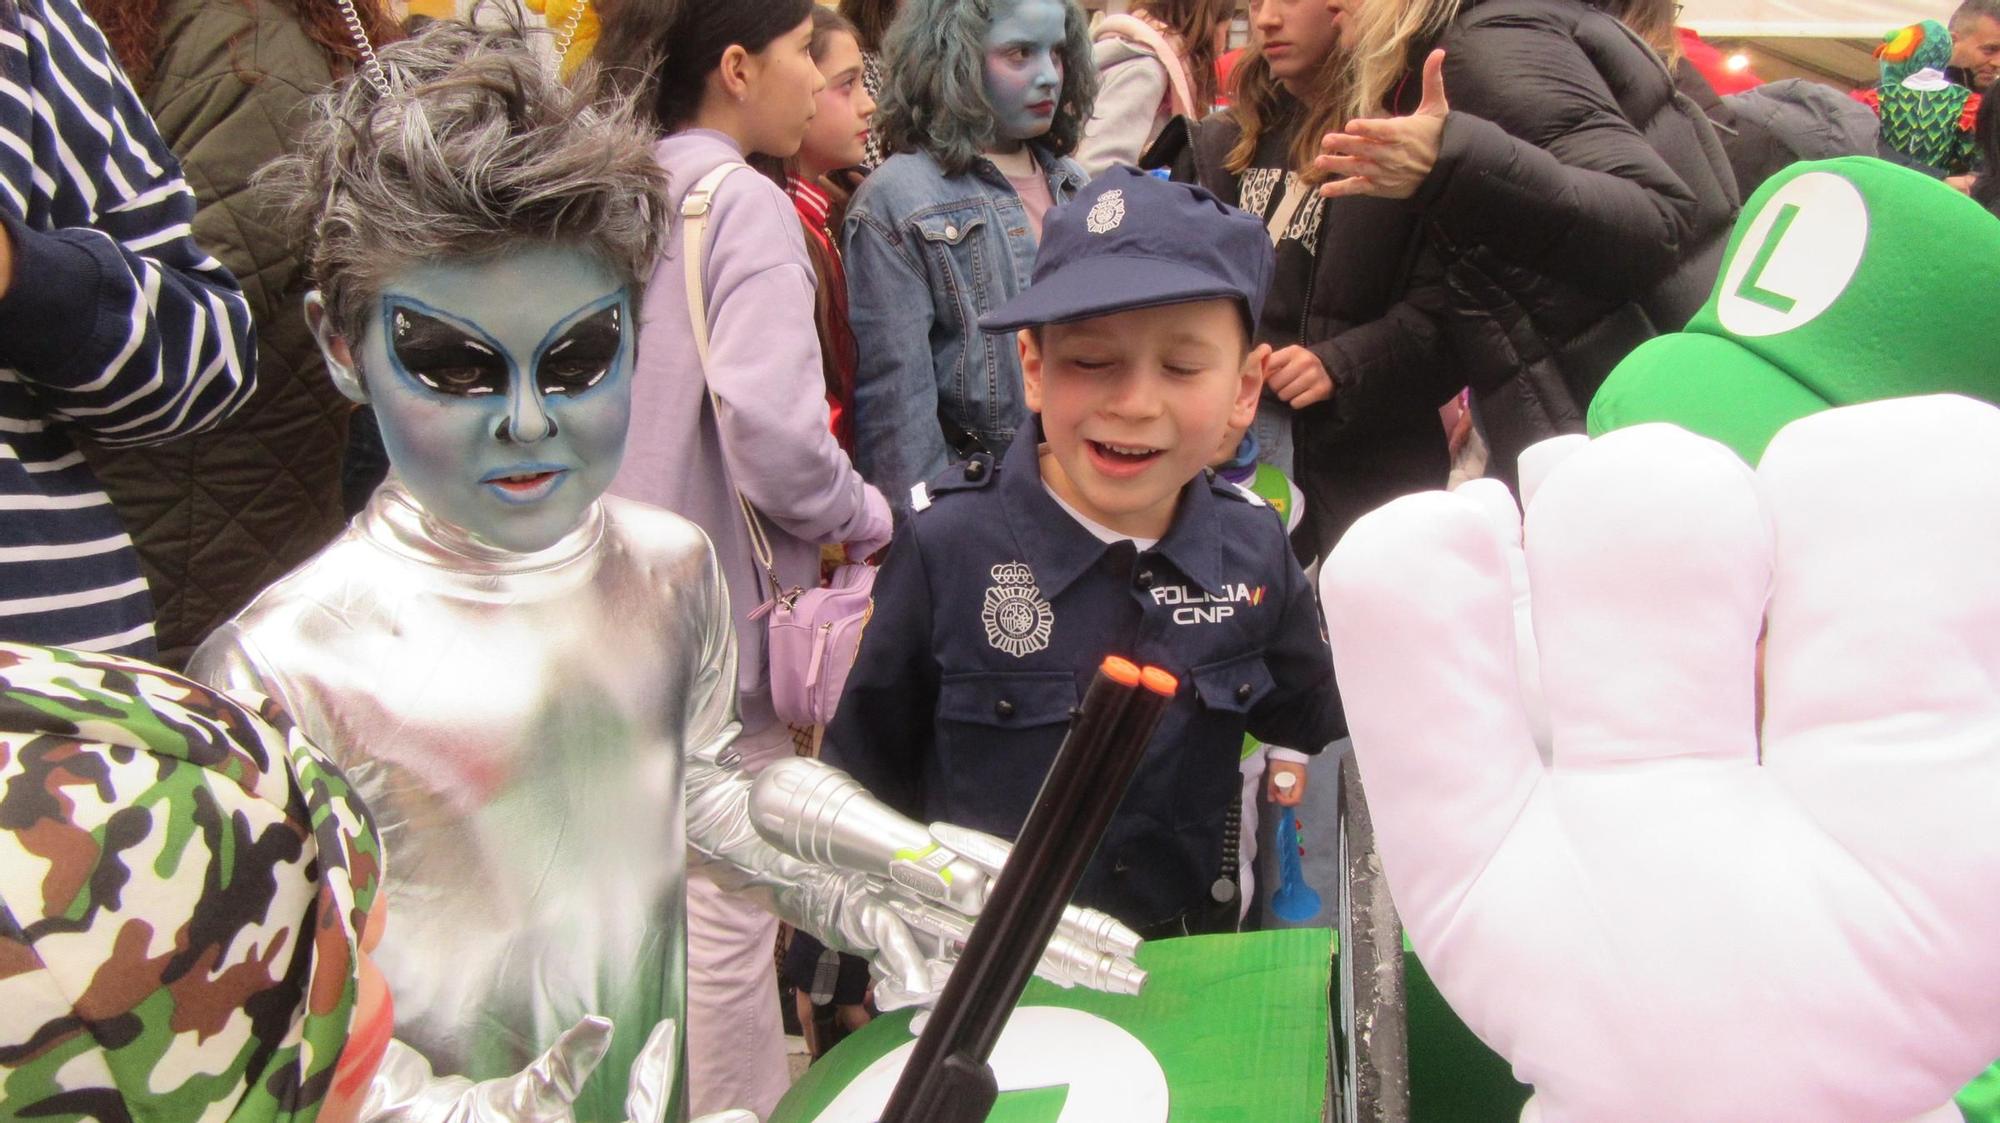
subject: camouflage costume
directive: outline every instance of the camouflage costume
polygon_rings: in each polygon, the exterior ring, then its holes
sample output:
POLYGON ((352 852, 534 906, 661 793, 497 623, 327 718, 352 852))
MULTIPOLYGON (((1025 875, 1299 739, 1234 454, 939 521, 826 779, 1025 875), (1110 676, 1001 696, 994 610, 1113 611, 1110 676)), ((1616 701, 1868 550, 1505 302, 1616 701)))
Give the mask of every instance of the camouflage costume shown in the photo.
POLYGON ((359 934, 381 878, 380 847, 366 808, 276 706, 258 699, 232 700, 162 669, 114 656, 0 643, 0 1116, 45 1119, 313 1120, 332 1082, 356 1002, 359 934))

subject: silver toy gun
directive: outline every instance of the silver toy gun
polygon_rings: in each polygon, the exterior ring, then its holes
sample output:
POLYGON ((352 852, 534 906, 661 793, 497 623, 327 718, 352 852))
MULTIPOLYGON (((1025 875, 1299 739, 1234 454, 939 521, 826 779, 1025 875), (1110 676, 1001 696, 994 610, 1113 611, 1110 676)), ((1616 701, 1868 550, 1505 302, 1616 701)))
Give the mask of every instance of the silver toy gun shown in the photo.
MULTIPOLYGON (((751 820, 759 834, 776 848, 806 861, 865 874, 875 897, 912 930, 932 937, 944 952, 937 958, 948 963, 964 946, 1012 848, 1007 842, 975 830, 938 822, 926 827, 889 808, 842 771, 808 758, 790 758, 768 766, 753 782, 750 799, 751 820)), ((1132 961, 1141 941, 1135 932, 1103 912, 1068 906, 1038 963, 1036 973, 1052 983, 1123 994, 1139 994, 1147 974, 1132 961)))

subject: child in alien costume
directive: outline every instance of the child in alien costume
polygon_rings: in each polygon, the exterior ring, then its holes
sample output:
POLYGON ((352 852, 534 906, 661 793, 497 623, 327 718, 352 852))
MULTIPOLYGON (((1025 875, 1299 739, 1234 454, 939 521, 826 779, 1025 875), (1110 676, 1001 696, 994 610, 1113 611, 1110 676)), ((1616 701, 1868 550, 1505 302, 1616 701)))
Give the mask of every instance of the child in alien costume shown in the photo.
MULTIPOLYGON (((260 596, 195 654, 194 677, 271 696, 344 768, 376 814, 393 871, 383 887, 396 919, 377 956, 397 1001, 397 1044, 376 1084, 376 1119, 563 1118, 515 1112, 504 1097, 430 1097, 431 1067, 501 1087, 555 1041, 554 1072, 566 1073, 563 1030, 588 1014, 611 1017, 617 1028, 598 1073, 577 1090, 578 1119, 624 1119, 626 1086, 678 1119, 671 1058, 641 1044, 681 1016, 684 994, 684 878, 690 860, 837 946, 883 957, 888 995, 932 993, 943 958, 917 946, 876 877, 834 865, 838 816, 861 806, 834 771, 773 777, 776 812, 758 826, 796 828, 792 854, 766 843, 751 822, 751 783, 733 767, 735 660, 728 604, 707 540, 678 516, 600 495, 619 467, 628 418, 638 280, 650 272, 663 231, 663 186, 643 135, 618 111, 592 106, 586 84, 564 88, 516 35, 445 23, 381 52, 381 66, 324 98, 298 152, 270 174, 298 225, 315 284, 307 307, 342 392, 375 406, 393 472, 342 537, 260 596), (830 797, 815 820, 784 803, 801 786, 830 797)), ((951 848, 928 848, 938 899, 976 911, 983 878, 951 848)), ((927 840, 926 827, 875 822, 869 836, 927 840)))

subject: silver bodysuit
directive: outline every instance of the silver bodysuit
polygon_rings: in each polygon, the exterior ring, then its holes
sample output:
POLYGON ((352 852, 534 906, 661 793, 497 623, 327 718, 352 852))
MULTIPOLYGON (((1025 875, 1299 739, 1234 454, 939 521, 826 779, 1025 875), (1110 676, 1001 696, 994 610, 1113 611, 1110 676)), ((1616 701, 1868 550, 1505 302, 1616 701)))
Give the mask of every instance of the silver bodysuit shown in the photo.
POLYGON ((199 649, 191 674, 217 687, 258 691, 284 704, 306 734, 342 764, 379 822, 386 854, 387 935, 376 957, 395 995, 397 1038, 419 1049, 438 1070, 481 1079, 515 1074, 585 1013, 610 1016, 618 1026, 613 1048, 577 1103, 578 1119, 622 1119, 626 1070, 654 1023, 684 1011, 684 871, 701 864, 725 887, 750 890, 782 916, 851 948, 867 946, 858 907, 861 879, 783 855, 756 836, 747 813, 748 780, 732 766, 736 673, 728 603, 706 539, 693 525, 668 513, 607 497, 559 544, 530 556, 494 550, 429 517, 392 477, 339 539, 265 592, 199 649))

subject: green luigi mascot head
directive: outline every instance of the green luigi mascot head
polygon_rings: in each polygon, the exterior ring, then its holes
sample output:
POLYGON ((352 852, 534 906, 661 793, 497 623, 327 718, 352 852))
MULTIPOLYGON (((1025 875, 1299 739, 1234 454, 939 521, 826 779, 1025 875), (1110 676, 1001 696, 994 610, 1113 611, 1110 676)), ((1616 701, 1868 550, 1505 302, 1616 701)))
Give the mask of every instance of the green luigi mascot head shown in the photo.
MULTIPOLYGON (((1797 164, 1769 180, 1746 205, 1731 240, 1714 293, 1684 331, 1647 341, 1613 371, 1592 401, 1587 423, 1591 436, 1646 422, 1666 421, 1724 443, 1754 466, 1777 431, 1793 420, 1833 407, 1898 397, 1950 392, 2000 404, 2000 362, 1993 350, 2000 338, 2000 219, 1938 180, 1882 161, 1859 157, 1797 164)), ((2000 1123, 2000 1063, 1959 1093, 1958 1108, 1971 1123, 2000 1123)))
POLYGON ((1797 164, 1773 177, 1748 202, 1733 233, 1715 290, 1684 331, 1647 341, 1614 370, 1591 402, 1587 421, 1591 435, 1646 422, 1667 421, 1720 441, 1754 465, 1777 430, 1795 419, 1836 406, 1910 395, 1954 393, 2000 403, 2000 363, 1993 352, 2000 333, 2000 223, 1982 207, 1937 180, 1881 161, 1859 157, 1797 164))

